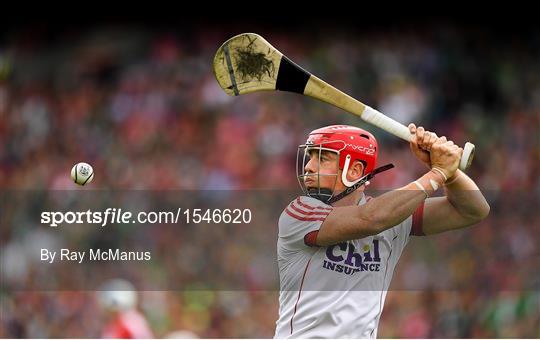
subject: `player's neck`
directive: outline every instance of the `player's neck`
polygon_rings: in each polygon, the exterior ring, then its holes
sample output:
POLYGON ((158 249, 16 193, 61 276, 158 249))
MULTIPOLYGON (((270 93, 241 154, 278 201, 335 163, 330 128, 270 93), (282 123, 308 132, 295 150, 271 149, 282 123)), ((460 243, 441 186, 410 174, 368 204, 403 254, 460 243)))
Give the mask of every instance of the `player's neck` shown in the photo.
POLYGON ((335 207, 344 206, 358 205, 359 202, 363 195, 364 187, 364 185, 356 190, 352 193, 344 197, 331 205, 335 207))

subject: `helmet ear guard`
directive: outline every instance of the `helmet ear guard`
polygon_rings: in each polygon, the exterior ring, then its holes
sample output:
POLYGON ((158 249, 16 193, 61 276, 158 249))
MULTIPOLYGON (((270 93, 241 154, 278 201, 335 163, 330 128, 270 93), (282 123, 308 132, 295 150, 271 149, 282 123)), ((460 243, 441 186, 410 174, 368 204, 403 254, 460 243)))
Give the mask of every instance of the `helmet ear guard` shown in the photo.
MULTIPOLYGON (((341 179, 343 183, 346 187, 351 187, 357 183, 362 179, 362 177, 352 182, 347 179, 347 172, 349 168, 351 157, 351 156, 352 155, 348 154, 345 159, 345 162, 342 170, 342 174, 341 179)), ((364 164, 363 167, 365 168, 364 164)))

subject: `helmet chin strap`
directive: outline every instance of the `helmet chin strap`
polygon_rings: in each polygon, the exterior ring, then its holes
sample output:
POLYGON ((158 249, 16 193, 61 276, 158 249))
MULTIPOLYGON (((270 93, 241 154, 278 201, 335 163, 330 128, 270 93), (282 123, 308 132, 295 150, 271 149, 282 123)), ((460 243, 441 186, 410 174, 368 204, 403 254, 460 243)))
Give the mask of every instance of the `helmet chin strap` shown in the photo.
POLYGON ((368 181, 372 179, 377 174, 385 171, 390 169, 394 167, 394 165, 390 163, 375 169, 370 173, 363 176, 357 180, 353 182, 346 180, 346 172, 347 172, 350 160, 350 156, 348 155, 344 165, 342 176, 342 182, 349 187, 339 194, 328 199, 325 203, 331 204, 343 198, 353 192, 368 181))
POLYGON ((308 189, 308 196, 314 198, 323 202, 327 204, 329 204, 328 202, 331 200, 332 196, 332 190, 325 188, 310 188, 312 189, 308 189))

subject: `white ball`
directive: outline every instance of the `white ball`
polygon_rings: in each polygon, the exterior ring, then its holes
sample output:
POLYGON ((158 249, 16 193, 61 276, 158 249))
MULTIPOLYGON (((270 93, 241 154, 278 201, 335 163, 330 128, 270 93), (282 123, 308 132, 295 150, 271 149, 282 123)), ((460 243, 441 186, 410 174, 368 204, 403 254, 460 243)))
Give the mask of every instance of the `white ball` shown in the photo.
POLYGON ((138 298, 136 289, 130 282, 123 279, 113 279, 101 285, 97 294, 97 303, 103 308, 107 310, 125 311, 136 307, 138 298))
POLYGON ((93 180, 94 176, 94 172, 92 166, 86 163, 82 162, 80 162, 73 166, 72 170, 71 171, 71 177, 74 182, 80 185, 84 185, 89 183, 93 180))

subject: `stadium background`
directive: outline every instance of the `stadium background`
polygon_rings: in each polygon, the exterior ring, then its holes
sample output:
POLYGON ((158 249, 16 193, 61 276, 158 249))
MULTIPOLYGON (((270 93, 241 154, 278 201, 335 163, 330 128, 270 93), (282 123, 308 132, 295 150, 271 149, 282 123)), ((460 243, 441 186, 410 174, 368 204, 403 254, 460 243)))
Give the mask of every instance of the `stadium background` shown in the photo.
MULTIPOLYGON (((292 94, 254 94, 240 98, 228 98, 217 85, 210 68, 213 55, 223 40, 243 31, 257 31, 289 57, 323 79, 402 122, 417 122, 460 143, 470 140, 477 145, 477 157, 469 173, 486 193, 493 209, 489 218, 471 230, 414 241, 407 247, 395 273, 393 285, 403 287, 410 281, 416 289, 389 291, 379 330, 379 337, 540 337, 539 254, 540 216, 537 211, 540 188, 540 30, 534 28, 501 32, 498 28, 434 22, 403 27, 363 26, 339 26, 314 29, 290 26, 210 27, 192 24, 188 29, 109 21, 94 24, 57 26, 39 25, 15 26, 5 31, 0 42, 0 188, 59 190, 74 188, 68 177, 70 167, 81 159, 93 165, 97 176, 89 189, 186 190, 214 189, 237 190, 289 190, 297 186, 294 167, 296 147, 310 130, 326 124, 347 123, 370 129, 380 141, 380 163, 393 162, 398 168, 373 181, 372 188, 391 189, 403 185, 424 171, 404 143, 330 106, 292 94), (436 265, 467 288, 437 289, 440 272, 434 273, 426 263, 432 262, 435 249, 445 249, 448 256, 436 259, 436 265)), ((140 307, 158 338, 183 328, 203 337, 272 337, 277 313, 278 292, 255 289, 251 291, 201 291, 141 292, 140 307)), ((103 322, 92 292, 50 292, 1 290, 1 337, 99 337, 103 322)), ((2 227, 2 262, 9 251, 29 248, 30 235, 2 227)), ((38 263, 21 261, 22 280, 30 280, 38 263)))

